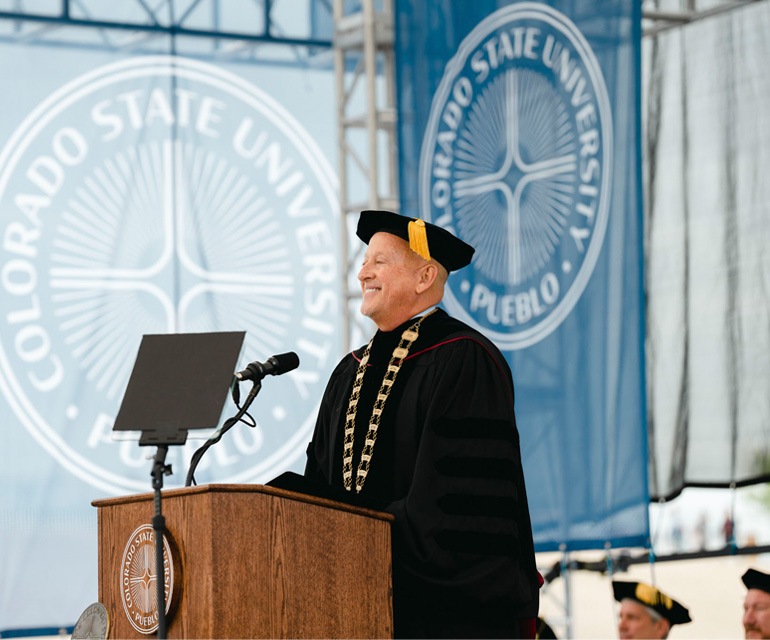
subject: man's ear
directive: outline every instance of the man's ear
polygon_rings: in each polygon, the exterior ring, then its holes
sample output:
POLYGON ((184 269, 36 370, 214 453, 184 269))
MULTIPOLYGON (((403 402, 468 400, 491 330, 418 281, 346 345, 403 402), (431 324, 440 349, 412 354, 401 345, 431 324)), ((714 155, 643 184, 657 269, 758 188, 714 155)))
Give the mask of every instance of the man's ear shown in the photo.
POLYGON ((661 619, 656 622, 654 626, 659 638, 666 638, 671 626, 669 622, 665 619, 661 619))
POLYGON ((433 285, 438 275, 438 269, 436 265, 432 263, 429 263, 421 267, 416 289, 417 293, 420 294, 430 289, 433 285))

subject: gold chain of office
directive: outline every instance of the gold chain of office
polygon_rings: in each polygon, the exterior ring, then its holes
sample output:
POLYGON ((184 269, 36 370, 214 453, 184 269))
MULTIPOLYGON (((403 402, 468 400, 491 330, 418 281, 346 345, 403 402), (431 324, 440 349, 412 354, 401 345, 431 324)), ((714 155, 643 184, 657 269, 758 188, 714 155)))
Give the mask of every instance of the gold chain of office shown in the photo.
MULTIPOLYGON (((375 401, 357 471, 355 486, 356 493, 360 493, 367 477, 379 426, 380 418, 397 376, 413 342, 417 339, 421 322, 435 311, 435 309, 420 318, 403 332, 398 345, 394 350, 375 401)), ((352 467, 356 410, 374 337, 365 349, 357 371, 346 414, 343 453, 343 483, 347 491, 352 491, 352 467)))

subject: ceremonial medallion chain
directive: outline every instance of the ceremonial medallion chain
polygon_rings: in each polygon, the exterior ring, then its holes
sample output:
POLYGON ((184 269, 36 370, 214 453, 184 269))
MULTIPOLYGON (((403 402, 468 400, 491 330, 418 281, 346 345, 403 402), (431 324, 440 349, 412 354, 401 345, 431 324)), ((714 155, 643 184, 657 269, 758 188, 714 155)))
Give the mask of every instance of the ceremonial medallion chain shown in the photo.
MULTIPOLYGON (((361 490, 367 477, 383 409, 399 371, 413 343, 417 339, 420 325, 423 320, 433 313, 435 309, 420 318, 406 329, 402 334, 399 344, 394 350, 375 401, 357 471, 355 489, 358 494, 361 490)), ((343 483, 347 491, 352 491, 352 467, 356 410, 374 337, 364 351, 357 371, 346 414, 343 453, 343 483)))

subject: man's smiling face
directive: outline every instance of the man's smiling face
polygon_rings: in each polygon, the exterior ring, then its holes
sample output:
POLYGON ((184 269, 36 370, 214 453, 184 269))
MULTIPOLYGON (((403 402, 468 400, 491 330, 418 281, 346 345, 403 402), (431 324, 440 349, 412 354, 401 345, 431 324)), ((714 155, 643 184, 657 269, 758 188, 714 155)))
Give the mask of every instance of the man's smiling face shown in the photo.
POLYGON ((372 319, 381 330, 390 332, 422 309, 415 309, 418 298, 418 286, 421 268, 428 263, 412 251, 406 241, 390 233, 378 232, 372 236, 365 254, 363 264, 358 275, 362 289, 363 299, 360 313, 372 319))

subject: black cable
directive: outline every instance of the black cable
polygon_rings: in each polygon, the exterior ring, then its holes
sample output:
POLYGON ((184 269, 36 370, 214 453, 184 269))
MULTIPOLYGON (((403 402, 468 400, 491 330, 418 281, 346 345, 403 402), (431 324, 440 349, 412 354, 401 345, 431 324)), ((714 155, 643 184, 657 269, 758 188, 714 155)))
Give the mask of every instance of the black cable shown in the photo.
POLYGON ((222 427, 216 431, 204 444, 195 451, 190 461, 190 465, 186 479, 185 486, 188 487, 195 484, 194 473, 197 466, 206 451, 212 446, 221 440, 222 436, 231 428, 240 421, 251 427, 256 426, 256 422, 252 416, 246 412, 261 388, 261 381, 256 381, 252 387, 242 407, 239 406, 236 397, 240 395, 235 392, 238 383, 234 380, 233 385, 233 397, 239 409, 236 415, 226 420, 222 427), (244 415, 248 417, 251 422, 243 420, 244 415))

